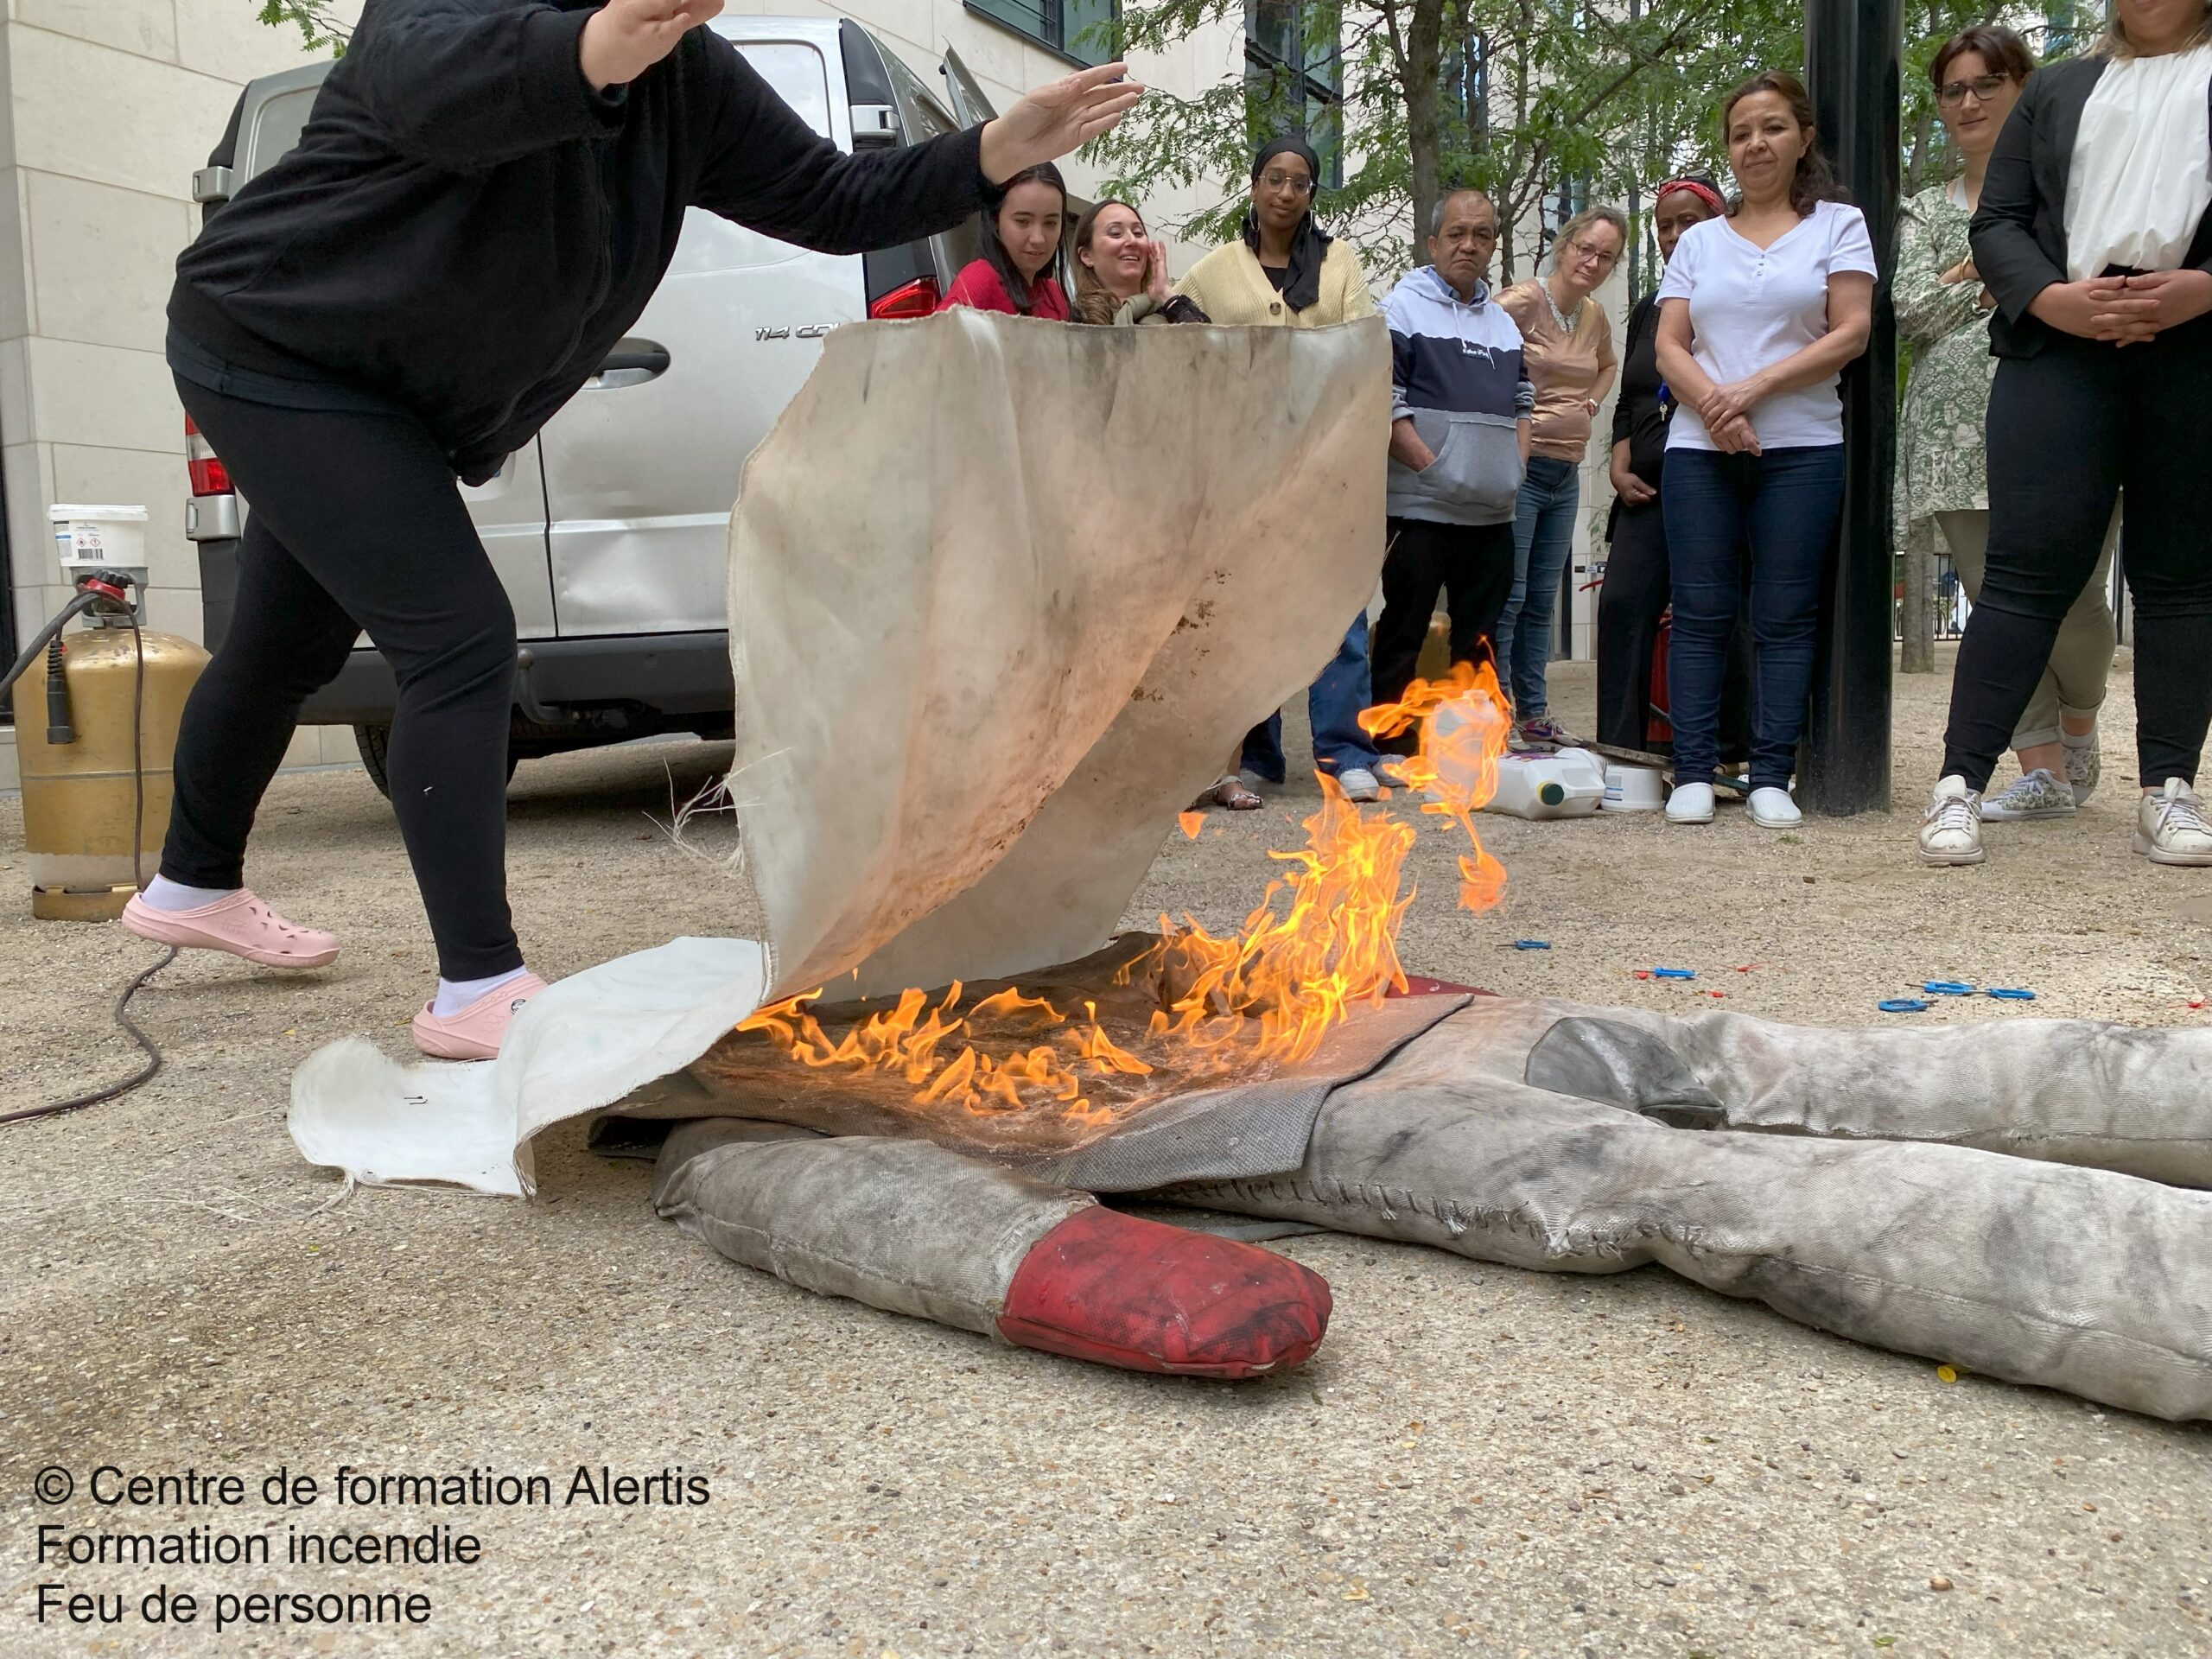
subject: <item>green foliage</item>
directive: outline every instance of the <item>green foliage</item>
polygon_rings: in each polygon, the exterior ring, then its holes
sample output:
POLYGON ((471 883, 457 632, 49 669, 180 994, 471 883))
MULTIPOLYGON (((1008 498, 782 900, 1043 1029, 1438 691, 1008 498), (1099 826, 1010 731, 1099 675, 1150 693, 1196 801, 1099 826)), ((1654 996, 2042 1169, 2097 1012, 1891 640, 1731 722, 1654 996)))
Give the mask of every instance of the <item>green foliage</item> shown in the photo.
MULTIPOLYGON (((1667 173, 1716 161, 1715 111, 1722 92, 1757 67, 1796 66, 1802 55, 1802 7, 1793 0, 1646 0, 1634 10, 1617 0, 1376 0, 1345 16, 1342 41, 1344 183, 1322 194, 1319 210, 1376 261, 1401 264, 1414 257, 1415 231, 1442 190, 1469 184, 1491 193, 1505 225, 1518 231, 1503 254, 1503 275, 1535 257, 1543 200, 1572 180, 1581 200, 1615 200, 1667 173), (1486 97, 1467 97, 1478 65, 1486 66, 1486 97)), ((1274 129, 1236 79, 1185 99, 1157 92, 1097 149, 1126 190, 1215 182, 1224 193, 1213 205, 1175 225, 1185 236, 1217 238, 1238 219, 1251 144, 1274 129)), ((1124 7, 1123 25, 1134 49, 1165 51, 1210 24, 1240 33, 1246 19, 1243 0, 1166 0, 1124 7)))
POLYGON ((331 7, 325 0, 260 0, 259 18, 264 23, 276 27, 296 27, 302 37, 302 49, 308 54, 343 54, 351 29, 331 16, 331 7))

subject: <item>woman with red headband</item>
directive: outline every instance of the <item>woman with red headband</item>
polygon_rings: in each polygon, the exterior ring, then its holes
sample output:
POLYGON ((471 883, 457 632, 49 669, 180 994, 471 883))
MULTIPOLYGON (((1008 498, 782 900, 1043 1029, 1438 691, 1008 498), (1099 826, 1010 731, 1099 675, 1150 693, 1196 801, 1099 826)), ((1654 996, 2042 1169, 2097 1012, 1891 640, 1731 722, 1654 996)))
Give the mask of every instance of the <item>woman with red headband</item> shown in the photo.
MULTIPOLYGON (((1668 545, 1660 494, 1669 423, 1675 405, 1666 394, 1656 358, 1657 295, 1641 299, 1628 318, 1612 431, 1610 475, 1615 498, 1607 524, 1609 551, 1598 606, 1597 741, 1625 749, 1648 749, 1653 659, 1670 595, 1668 545)), ((1712 180, 1694 175, 1670 180, 1658 187, 1651 220, 1662 263, 1671 259, 1681 234, 1694 225, 1724 215, 1726 205, 1712 180)))

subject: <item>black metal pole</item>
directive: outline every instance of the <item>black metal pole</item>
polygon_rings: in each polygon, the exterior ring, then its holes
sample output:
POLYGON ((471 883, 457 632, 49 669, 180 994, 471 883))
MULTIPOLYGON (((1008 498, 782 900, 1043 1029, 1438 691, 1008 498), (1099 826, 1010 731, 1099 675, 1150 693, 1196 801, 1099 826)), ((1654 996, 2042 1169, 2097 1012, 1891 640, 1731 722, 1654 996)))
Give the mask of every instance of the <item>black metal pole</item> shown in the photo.
POLYGON ((1831 568, 1798 793, 1804 806, 1829 817, 1888 809, 1891 778, 1894 548, 1891 498, 1896 449, 1897 357, 1890 289, 1898 217, 1901 130, 1901 0, 1809 0, 1806 9, 1807 77, 1822 140, 1850 199, 1865 212, 1880 267, 1869 349, 1844 372, 1847 486, 1837 549, 1831 568))

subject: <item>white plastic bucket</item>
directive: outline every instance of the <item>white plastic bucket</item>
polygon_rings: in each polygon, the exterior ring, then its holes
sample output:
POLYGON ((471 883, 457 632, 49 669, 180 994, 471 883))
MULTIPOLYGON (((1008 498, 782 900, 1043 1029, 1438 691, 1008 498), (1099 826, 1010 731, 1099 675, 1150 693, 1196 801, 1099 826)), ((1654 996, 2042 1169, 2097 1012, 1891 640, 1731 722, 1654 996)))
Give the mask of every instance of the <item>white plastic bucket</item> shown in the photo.
POLYGON ((1657 769, 1631 766, 1607 765, 1605 772, 1605 788, 1600 810, 1624 813, 1656 811, 1662 806, 1664 793, 1662 773, 1657 769))
POLYGON ((148 513, 144 506, 57 504, 49 509, 60 563, 65 571, 101 568, 143 571, 146 566, 145 543, 148 513))

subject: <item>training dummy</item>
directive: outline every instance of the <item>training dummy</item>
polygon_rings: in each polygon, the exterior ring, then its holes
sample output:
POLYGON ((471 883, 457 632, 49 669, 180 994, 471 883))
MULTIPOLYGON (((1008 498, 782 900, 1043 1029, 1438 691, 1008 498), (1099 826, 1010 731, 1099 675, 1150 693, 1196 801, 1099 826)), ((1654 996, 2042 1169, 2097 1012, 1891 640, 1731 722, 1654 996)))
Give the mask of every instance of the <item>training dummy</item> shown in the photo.
MULTIPOLYGON (((688 939, 575 976, 532 1004, 492 1065, 400 1071, 360 1044, 315 1056, 296 1083, 293 1132, 308 1157, 369 1179, 457 1179, 494 1192, 527 1189, 517 1148, 549 1122, 615 1105, 608 1145, 658 1144, 655 1202, 723 1253, 804 1285, 1053 1351, 1141 1368, 1236 1377, 1297 1363, 1323 1338, 1329 1295, 1317 1275, 1249 1243, 1164 1227, 1097 1204, 1106 1192, 1409 1241, 1529 1268, 1611 1272, 1650 1261, 1843 1335, 2173 1418, 2212 1414, 2204 1261, 2212 1252, 2204 1126, 2188 1106, 2212 1088, 2212 1035, 2044 1023, 1845 1033, 1490 998, 1407 983, 1376 929, 1340 931, 1366 990, 1259 1055, 1257 1032, 1287 1001, 1249 963, 1263 957, 1319 996, 1288 892, 1236 940, 1226 975, 1214 940, 1114 937, 1130 895, 1228 742, 1311 677, 1380 568, 1388 344, 1379 322, 1329 330, 1077 329, 966 312, 833 336, 819 371, 749 465, 733 533, 731 631, 741 713, 730 792, 772 945, 688 939), (897 1068, 822 1063, 874 1019, 899 1024, 897 1068), (1203 1062, 1168 1045, 1187 1015, 1202 1038, 1234 1012, 1255 1029, 1203 1062), (924 438, 893 454, 874 440, 920 400, 924 438), (918 1058, 912 1038, 935 1012, 970 1021, 918 1058), (970 1040, 995 1063, 950 1074, 970 1040)), ((1312 830, 1309 893, 1331 914, 1370 902, 1334 850, 1402 857, 1418 821, 1402 800, 1366 815, 1332 802, 1312 830)), ((1496 874, 1475 856, 1466 880, 1478 896, 1496 874)))

